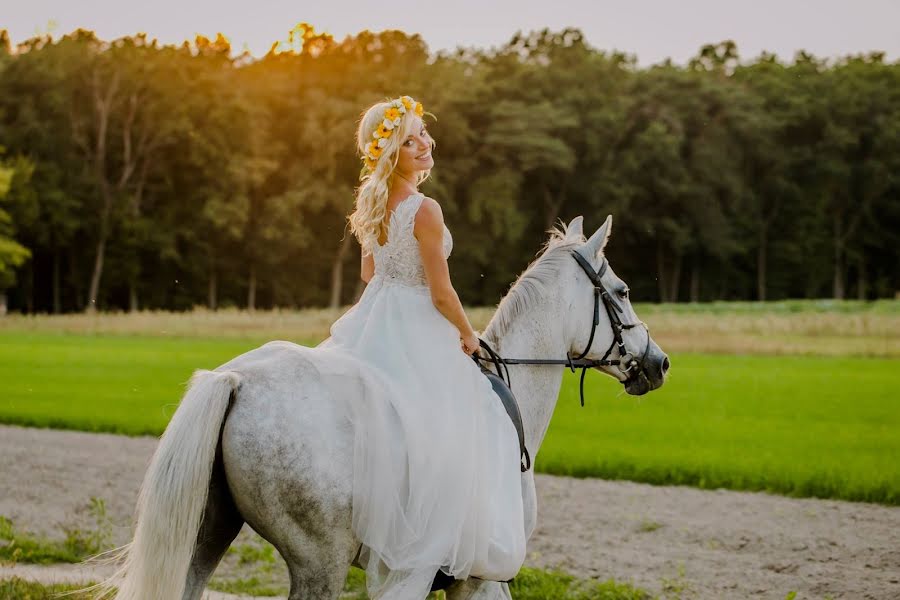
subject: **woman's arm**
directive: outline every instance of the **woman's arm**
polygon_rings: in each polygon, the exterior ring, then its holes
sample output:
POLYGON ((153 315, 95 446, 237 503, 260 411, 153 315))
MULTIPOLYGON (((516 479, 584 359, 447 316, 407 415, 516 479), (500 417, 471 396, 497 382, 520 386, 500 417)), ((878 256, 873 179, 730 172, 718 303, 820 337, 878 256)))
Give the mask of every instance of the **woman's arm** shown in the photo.
POLYGON ((361 269, 360 276, 363 281, 368 284, 374 274, 375 267, 373 254, 366 254, 363 249, 361 252, 361 269))
POLYGON ((432 301, 436 308, 459 330, 464 350, 470 354, 478 348, 477 338, 450 280, 449 269, 443 250, 444 220, 439 204, 434 200, 426 197, 423 202, 416 216, 414 228, 414 234, 418 241, 424 269, 430 290, 432 301))

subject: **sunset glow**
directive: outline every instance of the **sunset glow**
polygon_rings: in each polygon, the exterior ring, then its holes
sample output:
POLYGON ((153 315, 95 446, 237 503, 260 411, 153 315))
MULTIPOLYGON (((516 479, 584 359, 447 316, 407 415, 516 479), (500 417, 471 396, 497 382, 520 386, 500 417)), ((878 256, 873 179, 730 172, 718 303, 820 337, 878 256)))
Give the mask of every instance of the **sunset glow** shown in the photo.
POLYGON ((487 3, 470 0, 421 4, 409 9, 383 10, 367 2, 344 0, 311 3, 264 0, 243 4, 209 0, 141 2, 37 0, 4 8, 0 27, 9 29, 13 44, 47 31, 58 36, 80 27, 94 31, 104 40, 144 31, 161 42, 171 44, 194 39, 198 34, 214 39, 219 31, 230 41, 235 54, 246 50, 259 58, 275 46, 283 52, 298 42, 288 34, 295 23, 308 22, 319 32, 328 32, 339 40, 364 30, 400 29, 409 33, 420 33, 432 51, 451 50, 459 46, 491 47, 504 43, 518 30, 580 28, 593 47, 636 54, 640 64, 651 64, 670 57, 677 63, 684 63, 704 43, 733 38, 743 57, 753 57, 766 50, 788 59, 800 48, 822 57, 881 50, 894 60, 900 55, 900 4, 887 0, 862 0, 857 3, 829 1, 815 3, 769 0, 737 3, 696 0, 685 4, 653 0, 636 3, 621 3, 608 0, 561 0, 551 5, 544 2, 504 0, 487 3))

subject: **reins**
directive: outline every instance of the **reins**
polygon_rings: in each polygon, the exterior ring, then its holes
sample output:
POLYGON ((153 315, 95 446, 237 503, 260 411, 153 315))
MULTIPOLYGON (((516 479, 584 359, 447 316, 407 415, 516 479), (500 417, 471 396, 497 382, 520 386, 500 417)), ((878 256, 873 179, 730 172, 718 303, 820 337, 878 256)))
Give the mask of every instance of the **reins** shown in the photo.
POLYGON ((624 312, 620 304, 610 294, 603 285, 601 279, 608 267, 608 260, 604 257, 599 269, 595 272, 586 258, 575 250, 571 250, 572 255, 587 275, 594 286, 594 302, 592 327, 588 341, 584 349, 579 355, 574 357, 568 351, 566 359, 505 358, 499 356, 483 339, 479 339, 480 346, 488 353, 489 359, 474 353, 473 359, 493 364, 497 374, 508 387, 512 388, 508 365, 562 365, 568 367, 573 373, 578 369, 582 369, 579 386, 581 407, 585 405, 584 388, 585 375, 588 369, 603 366, 625 366, 623 371, 627 376, 626 385, 640 374, 641 366, 649 350, 649 328, 641 321, 625 324, 619 315, 624 312), (601 299, 609 318, 613 334, 613 340, 601 359, 585 359, 591 348, 599 322, 599 310, 601 299), (622 336, 622 331, 642 325, 648 330, 648 340, 640 361, 627 351, 622 336), (617 347, 620 359, 608 359, 613 349, 617 347))

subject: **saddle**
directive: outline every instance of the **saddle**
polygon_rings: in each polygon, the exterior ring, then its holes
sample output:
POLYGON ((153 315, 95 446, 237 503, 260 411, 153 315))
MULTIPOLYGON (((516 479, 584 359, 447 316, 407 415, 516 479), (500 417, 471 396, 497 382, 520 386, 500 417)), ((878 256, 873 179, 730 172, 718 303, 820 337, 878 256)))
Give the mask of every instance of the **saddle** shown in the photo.
POLYGON ((476 354, 472 356, 482 372, 491 383, 495 393, 500 399, 517 432, 521 459, 520 468, 523 473, 531 468, 531 458, 525 443, 524 427, 518 403, 508 383, 508 373, 504 379, 501 368, 502 361, 485 341, 479 339, 480 345, 489 355, 490 359, 484 359, 476 354), (493 364, 497 371, 496 373, 485 367, 483 361, 493 364))
POLYGON ((500 377, 483 366, 479 364, 481 370, 491 383, 495 393, 500 399, 510 419, 515 427, 517 433, 520 451, 521 461, 521 472, 525 472, 531 468, 531 459, 525 444, 524 427, 523 422, 517 401, 509 386, 500 377))

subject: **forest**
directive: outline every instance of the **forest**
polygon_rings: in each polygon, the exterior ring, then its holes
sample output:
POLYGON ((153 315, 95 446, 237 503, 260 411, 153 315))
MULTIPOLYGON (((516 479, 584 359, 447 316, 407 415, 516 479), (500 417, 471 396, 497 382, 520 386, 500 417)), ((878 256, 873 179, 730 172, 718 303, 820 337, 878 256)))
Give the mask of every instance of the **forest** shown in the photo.
POLYGON ((362 111, 373 102, 407 93, 423 103, 430 132, 436 140, 435 166, 421 190, 440 202, 455 243, 449 265, 459 296, 468 305, 494 305, 539 250, 548 229, 579 214, 594 229, 611 213, 615 221, 607 256, 639 302, 895 297, 900 287, 900 65, 878 52, 825 60, 801 51, 789 62, 770 54, 743 58, 730 40, 703 46, 689 63, 639 67, 636 56, 592 48, 577 29, 520 33, 501 46, 430 53, 426 39, 400 31, 362 32, 341 41, 302 22, 260 59, 235 52, 224 35, 164 46, 144 33, 107 42, 83 29, 58 38, 39 36, 13 47, 6 31, 0 31, 0 312, 48 313, 110 311, 338 306, 353 302, 361 290, 358 246, 346 226, 362 167, 353 136, 362 111))

